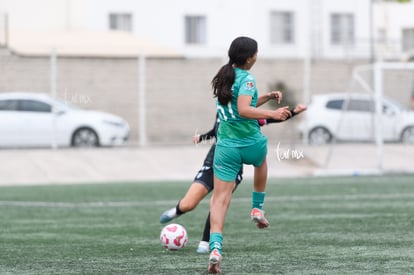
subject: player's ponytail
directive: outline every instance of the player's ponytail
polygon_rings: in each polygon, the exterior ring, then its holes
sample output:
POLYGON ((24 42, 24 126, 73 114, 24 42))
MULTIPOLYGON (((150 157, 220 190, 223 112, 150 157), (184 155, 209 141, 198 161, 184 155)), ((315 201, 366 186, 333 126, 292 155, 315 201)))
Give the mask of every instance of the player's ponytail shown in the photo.
POLYGON ((219 103, 226 106, 232 97, 232 86, 234 82, 235 78, 234 67, 241 67, 245 65, 247 61, 247 59, 253 56, 257 53, 258 46, 255 40, 248 37, 238 37, 232 42, 228 51, 229 61, 228 63, 221 67, 219 71, 214 77, 211 83, 212 84, 213 92, 214 96, 218 98, 219 103))
POLYGON ((235 73, 233 69, 231 61, 228 61, 230 62, 221 67, 219 71, 215 76, 212 81, 213 92, 214 96, 218 98, 219 103, 226 106, 231 99, 232 97, 232 87, 235 77, 235 73))

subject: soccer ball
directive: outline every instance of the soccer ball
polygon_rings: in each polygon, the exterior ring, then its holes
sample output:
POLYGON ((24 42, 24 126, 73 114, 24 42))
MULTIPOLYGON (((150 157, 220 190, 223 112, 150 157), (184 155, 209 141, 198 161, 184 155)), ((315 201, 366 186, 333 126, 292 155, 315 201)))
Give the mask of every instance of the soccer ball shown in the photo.
POLYGON ((178 250, 184 247, 186 244, 188 240, 188 236, 186 230, 182 225, 178 224, 171 224, 167 225, 161 230, 160 239, 162 246, 169 250, 178 250))

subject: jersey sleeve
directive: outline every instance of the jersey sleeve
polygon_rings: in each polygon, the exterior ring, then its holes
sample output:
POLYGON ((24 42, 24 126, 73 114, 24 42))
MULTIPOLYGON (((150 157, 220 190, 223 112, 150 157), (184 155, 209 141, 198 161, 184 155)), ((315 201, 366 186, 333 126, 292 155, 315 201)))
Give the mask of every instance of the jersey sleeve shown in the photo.
POLYGON ((253 76, 252 75, 248 75, 242 80, 240 84, 239 95, 247 95, 252 97, 255 95, 256 91, 256 82, 253 76))

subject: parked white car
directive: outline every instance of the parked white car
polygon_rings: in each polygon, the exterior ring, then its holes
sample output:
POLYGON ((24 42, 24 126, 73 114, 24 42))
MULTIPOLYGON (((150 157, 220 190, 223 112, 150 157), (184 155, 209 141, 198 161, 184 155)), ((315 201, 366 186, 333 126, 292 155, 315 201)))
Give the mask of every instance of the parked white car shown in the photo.
MULTIPOLYGON (((375 104, 373 96, 365 94, 345 93, 340 94, 331 94, 317 95, 313 96, 307 110, 304 114, 304 119, 300 125, 300 131, 302 135, 306 135, 310 144, 323 144, 330 143, 334 138, 338 141, 375 141, 375 104)), ((405 109, 394 101, 384 97, 382 107, 381 124, 383 139, 388 142, 401 142, 409 144, 414 144, 414 112, 405 109)))
POLYGON ((104 112, 84 110, 61 101, 44 94, 14 92, 16 93, 0 93, 0 147, 44 147, 56 145, 66 147, 72 146, 77 147, 113 146, 125 144, 127 142, 129 133, 129 125, 125 120, 117 116, 104 112))

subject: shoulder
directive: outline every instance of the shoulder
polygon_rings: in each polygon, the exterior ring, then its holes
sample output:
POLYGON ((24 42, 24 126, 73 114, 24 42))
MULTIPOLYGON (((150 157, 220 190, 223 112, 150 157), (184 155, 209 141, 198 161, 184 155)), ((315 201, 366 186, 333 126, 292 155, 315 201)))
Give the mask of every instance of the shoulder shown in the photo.
POLYGON ((241 70, 239 76, 240 77, 238 77, 241 82, 246 82, 250 81, 255 82, 255 77, 247 71, 243 70, 241 70))
POLYGON ((238 70, 238 74, 236 74, 236 83, 237 81, 240 85, 242 84, 249 83, 249 82, 254 84, 256 82, 254 76, 247 71, 243 70, 238 70))
POLYGON ((256 89, 256 82, 254 77, 250 74, 246 74, 246 75, 242 80, 241 78, 240 85, 241 89, 248 92, 252 91, 256 89))

